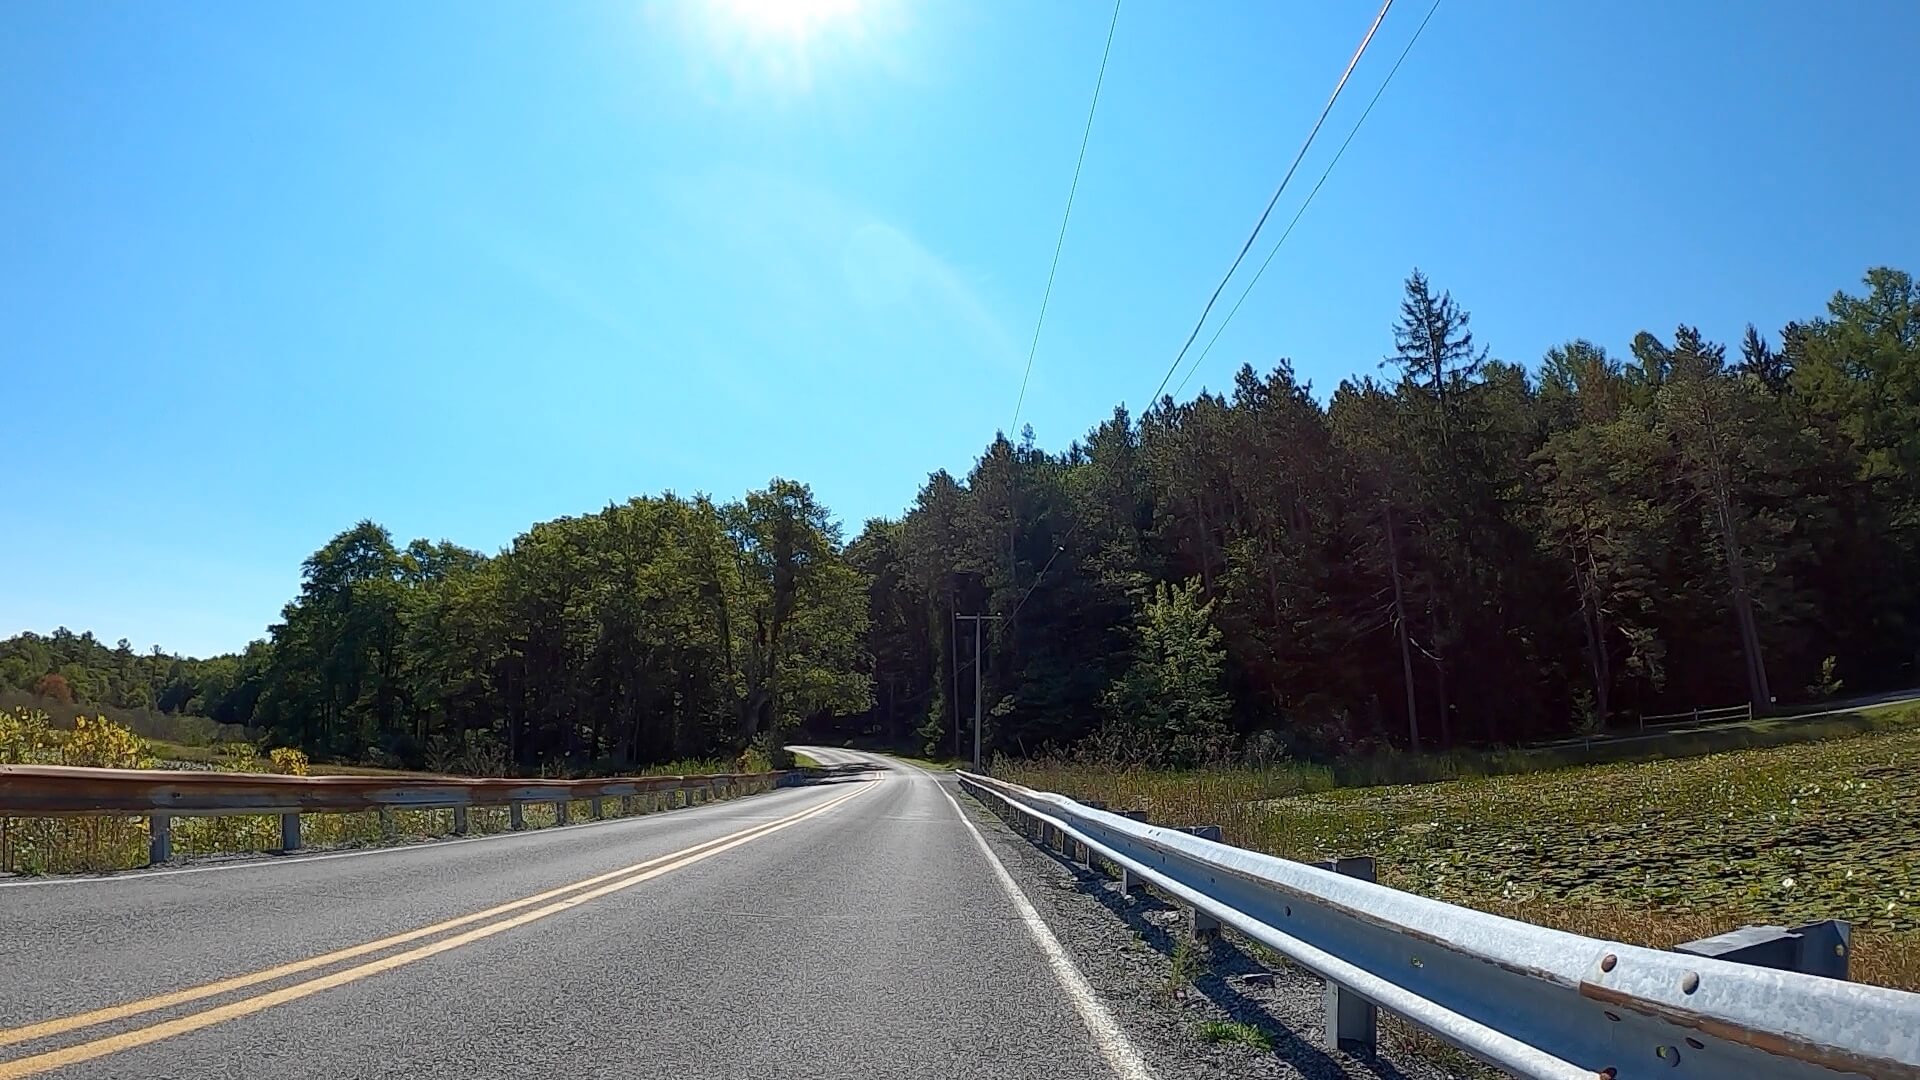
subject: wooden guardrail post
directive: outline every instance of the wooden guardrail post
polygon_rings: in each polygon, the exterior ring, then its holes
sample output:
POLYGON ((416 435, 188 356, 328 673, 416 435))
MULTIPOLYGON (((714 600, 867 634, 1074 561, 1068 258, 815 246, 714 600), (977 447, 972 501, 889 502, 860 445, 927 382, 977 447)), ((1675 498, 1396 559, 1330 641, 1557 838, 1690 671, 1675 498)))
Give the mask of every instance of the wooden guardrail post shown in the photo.
MULTIPOLYGON (((1327 1044, 1329 1048, 1345 1051, 1375 1052, 1377 1039, 1377 1010, 1373 1004, 1334 982, 1329 981, 1324 984, 1323 995, 1327 1044)), ((1320 868, 1371 882, 1376 880, 1376 866, 1374 858, 1362 856, 1320 861, 1312 864, 1320 868)))
POLYGON ((604 798, 601 796, 593 796, 590 800, 590 807, 591 817, 595 820, 601 820, 605 818, 604 798))
POLYGON ((453 824, 452 826, 453 836, 466 836, 469 831, 469 819, 468 808, 464 806, 457 806, 452 809, 453 824))
POLYGON ((163 813, 149 814, 150 843, 149 848, 149 865, 160 864, 169 861, 171 855, 170 840, 170 830, 171 816, 163 813))
POLYGON ((298 851, 302 846, 301 816, 297 811, 280 814, 280 847, 283 852, 298 851))
POLYGON ((570 804, 569 800, 563 798, 553 803, 556 826, 563 826, 569 824, 569 816, 570 804))
POLYGON ((385 806, 380 806, 378 812, 380 831, 383 838, 390 838, 396 833, 392 808, 385 806))
POLYGON ((523 804, 517 801, 509 802, 509 829, 515 831, 523 830, 525 826, 523 804))

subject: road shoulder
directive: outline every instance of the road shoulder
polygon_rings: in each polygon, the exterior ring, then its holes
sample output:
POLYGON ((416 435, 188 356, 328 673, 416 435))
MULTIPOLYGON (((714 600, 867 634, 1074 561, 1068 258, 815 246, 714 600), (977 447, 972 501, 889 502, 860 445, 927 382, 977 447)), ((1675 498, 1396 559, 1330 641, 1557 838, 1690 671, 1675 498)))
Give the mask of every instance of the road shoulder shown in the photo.
POLYGON ((1365 1057, 1325 1049, 1322 1044, 1321 980, 1248 942, 1226 937, 1206 952, 1184 946, 1184 914, 1153 895, 1122 893, 1116 882, 1032 844, 947 777, 939 777, 1031 903, 1162 1080, 1208 1077, 1309 1077, 1318 1080, 1439 1080, 1462 1072, 1419 1056, 1406 1029, 1383 1024, 1381 1055, 1365 1057))

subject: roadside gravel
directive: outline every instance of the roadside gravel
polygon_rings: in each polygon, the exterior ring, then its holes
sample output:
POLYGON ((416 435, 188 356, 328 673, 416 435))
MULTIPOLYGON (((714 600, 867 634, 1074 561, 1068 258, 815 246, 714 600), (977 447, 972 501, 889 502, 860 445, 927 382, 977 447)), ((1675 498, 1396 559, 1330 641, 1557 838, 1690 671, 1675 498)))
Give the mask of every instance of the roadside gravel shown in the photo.
POLYGON ((1334 1080, 1442 1080, 1490 1075, 1490 1070, 1383 1016, 1379 1055, 1365 1057, 1323 1047, 1322 980, 1234 934, 1223 937, 1207 951, 1184 946, 1184 913, 1150 892, 1127 896, 1114 881, 1034 845, 956 785, 956 797, 1003 863, 1162 1080, 1232 1077, 1334 1080))

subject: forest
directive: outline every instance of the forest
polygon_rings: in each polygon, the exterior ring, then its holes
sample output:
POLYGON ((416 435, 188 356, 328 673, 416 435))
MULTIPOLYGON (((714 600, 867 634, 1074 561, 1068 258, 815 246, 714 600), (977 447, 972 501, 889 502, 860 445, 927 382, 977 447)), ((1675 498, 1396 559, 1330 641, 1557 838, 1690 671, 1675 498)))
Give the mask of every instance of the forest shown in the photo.
POLYGON ((1264 371, 1242 366, 1228 392, 1159 400, 1137 418, 1122 408, 1063 451, 996 436, 963 477, 936 471, 898 519, 869 521, 850 542, 805 485, 780 480, 731 504, 664 494, 536 525, 496 555, 420 540, 402 547, 371 521, 336 536, 304 563, 302 588, 264 638, 238 654, 192 661, 64 631, 0 641, 0 685, 58 701, 158 708, 243 725, 322 757, 589 771, 768 744, 795 730, 947 753, 979 701, 988 755, 1072 751, 1123 763, 1180 764, 1513 744, 1627 724, 1642 714, 1751 702, 1760 712, 1810 699, 1920 684, 1920 310, 1909 274, 1877 268, 1818 315, 1766 333, 1750 326, 1732 351, 1689 326, 1636 336, 1623 356, 1575 339, 1528 365, 1497 358, 1473 337, 1468 310, 1415 270, 1394 319, 1383 317, 1381 368, 1318 394, 1283 360, 1264 371))

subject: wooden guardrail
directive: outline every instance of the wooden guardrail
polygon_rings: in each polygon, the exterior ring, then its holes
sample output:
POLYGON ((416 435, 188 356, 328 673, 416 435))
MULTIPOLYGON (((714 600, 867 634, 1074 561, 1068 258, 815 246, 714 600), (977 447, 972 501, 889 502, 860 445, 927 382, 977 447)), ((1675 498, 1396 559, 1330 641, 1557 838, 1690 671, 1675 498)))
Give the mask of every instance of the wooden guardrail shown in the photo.
POLYGON ((0 817, 145 816, 150 820, 150 863, 166 862, 171 854, 170 822, 175 816, 280 815, 282 851, 301 848, 301 813, 350 813, 378 810, 452 809, 454 835, 467 833, 469 807, 508 807, 510 829, 524 828, 523 808, 528 804, 552 803, 557 824, 567 824, 571 802, 588 800, 592 818, 605 817, 607 799, 620 799, 622 814, 697 804, 719 798, 755 793, 791 782, 799 776, 794 771, 566 780, 495 778, 474 779, 343 776, 300 777, 268 774, 0 765, 0 817))

